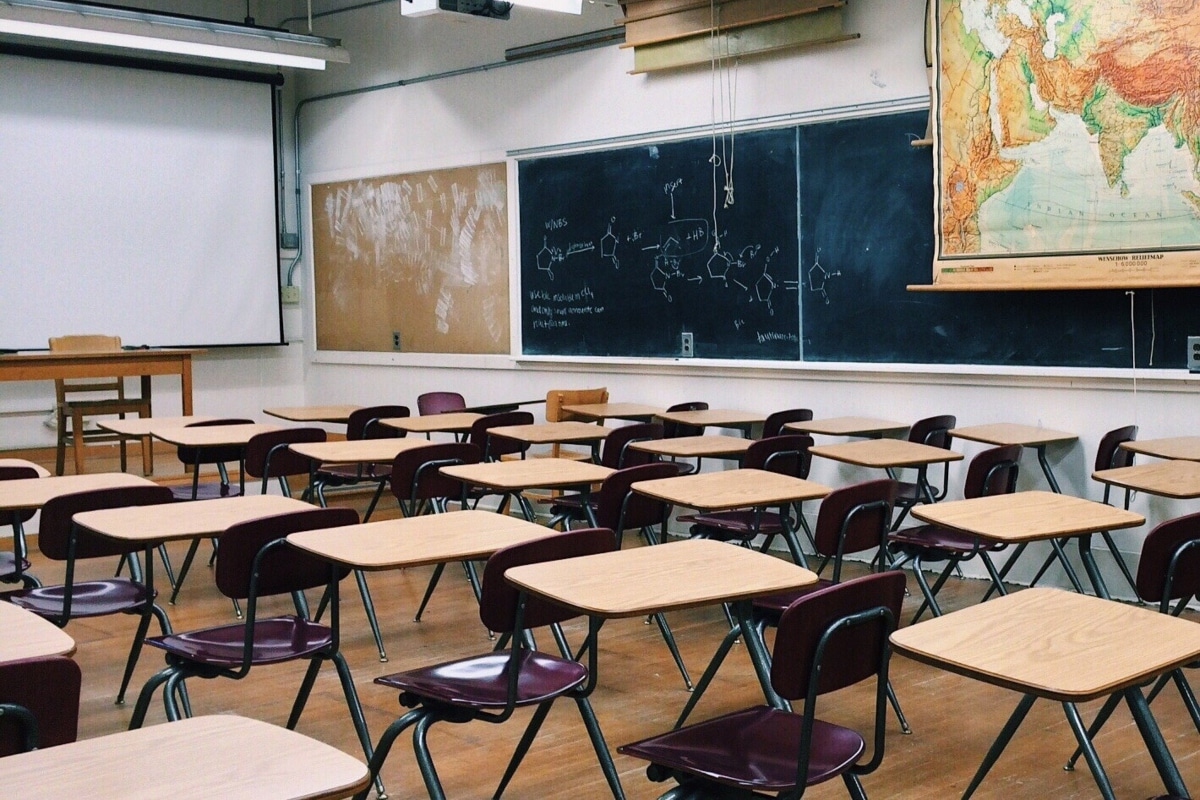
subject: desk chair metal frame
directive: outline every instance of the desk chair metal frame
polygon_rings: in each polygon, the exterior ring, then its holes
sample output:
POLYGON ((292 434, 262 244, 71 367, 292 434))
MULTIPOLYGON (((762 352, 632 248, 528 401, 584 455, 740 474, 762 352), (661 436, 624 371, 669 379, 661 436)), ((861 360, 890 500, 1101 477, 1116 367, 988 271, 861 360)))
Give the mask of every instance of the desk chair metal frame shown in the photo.
POLYGON ((144 579, 138 554, 142 545, 102 537, 76 525, 72 516, 84 511, 174 502, 168 487, 149 485, 92 490, 52 498, 42 507, 38 541, 39 550, 49 559, 66 563, 62 585, 31 588, 8 594, 9 601, 65 628, 72 619, 121 614, 137 615, 139 619, 116 700, 117 704, 122 704, 152 618, 157 619, 164 636, 173 631, 166 613, 155 602, 152 561, 147 561, 144 579), (82 581, 75 580, 76 562, 84 559, 128 556, 132 577, 82 581))
MULTIPOLYGON (((411 726, 417 763, 431 800, 446 798, 426 739, 431 726, 439 722, 465 723, 477 720, 497 724, 508 721, 519 707, 537 706, 493 796, 499 799, 516 772, 556 699, 563 697, 575 700, 613 797, 624 798, 618 776, 589 700, 595 686, 598 626, 593 622, 583 647, 573 659, 559 624, 577 616, 577 613, 519 591, 505 580, 504 571, 517 566, 611 551, 616 543, 612 530, 592 528, 559 533, 548 531, 548 537, 499 550, 489 559, 484 571, 480 615, 485 627, 500 634, 495 649, 487 653, 377 678, 375 683, 400 690, 399 704, 411 710, 399 717, 382 735, 369 762, 370 775, 376 778, 397 737, 411 726), (549 625, 562 655, 548 654, 535 649, 528 631, 549 625)), ((356 800, 366 800, 366 790, 356 795, 356 800)))
MULTIPOLYGON (((943 613, 936 599, 936 595, 960 563, 978 556, 987 570, 992 583, 984 600, 994 591, 1004 594, 1003 576, 990 557, 990 553, 1005 549, 1008 544, 992 542, 973 535, 933 525, 923 525, 897 530, 894 525, 889 537, 888 552, 894 556, 892 567, 899 569, 909 562, 925 599, 912 618, 915 623, 928 607, 936 617, 943 613), (945 561, 946 565, 931 587, 924 574, 925 562, 945 561)), ((1019 471, 1020 445, 1009 445, 981 451, 972 458, 964 483, 964 499, 1014 492, 1019 471)), ((1007 563, 1014 563, 1015 554, 1007 563)))
MULTIPOLYGON (((354 487, 360 484, 373 484, 376 488, 363 519, 364 523, 369 520, 387 485, 390 474, 390 463, 365 465, 360 464, 350 468, 333 467, 316 469, 310 475, 310 492, 314 494, 320 507, 327 507, 325 492, 330 487, 354 487)), ((346 440, 351 441, 386 438, 404 438, 407 432, 378 424, 380 419, 410 417, 410 408, 400 405, 377 405, 354 410, 349 416, 346 428, 346 440)))
MULTIPOLYGON (((81 669, 74 660, 65 656, 44 656, 0 663, 0 757, 73 742, 77 739, 81 687, 81 669)), ((19 791, 19 787, 9 787, 14 791, 19 791)))
MULTIPOLYGON (((946 460, 943 464, 943 473, 940 487, 935 487, 928 477, 929 465, 918 466, 915 482, 899 482, 899 487, 896 504, 900 512, 893 521, 893 529, 899 529, 913 507, 922 503, 936 503, 943 499, 948 492, 950 462, 946 460)), ((911 442, 950 450, 952 438, 949 432, 957 424, 956 417, 952 415, 939 415, 918 420, 911 426, 907 439, 911 442)), ((895 469, 888 469, 888 476, 898 480, 895 469)))
MULTIPOLYGON (((764 640, 767 627, 777 627, 785 610, 799 598, 818 590, 841 583, 841 574, 845 556, 875 550, 876 556, 873 565, 880 571, 886 570, 885 553, 898 483, 892 479, 881 479, 857 484, 834 490, 822 502, 819 510, 814 543, 815 552, 833 564, 832 578, 821 578, 817 585, 802 590, 758 598, 751 603, 752 620, 756 634, 764 640)), ((708 687, 730 650, 742 633, 730 616, 730 630, 716 652, 676 723, 677 728, 682 726, 708 687)), ((911 729, 890 683, 887 687, 889 701, 893 707, 903 734, 911 733, 911 729)), ((787 702, 776 698, 769 699, 787 709, 787 702)))
MULTIPOLYGON (((129 726, 131 730, 141 727, 154 694, 162 686, 167 720, 175 721, 191 712, 185 703, 182 709, 176 700, 188 678, 243 680, 256 667, 299 660, 309 662, 286 724, 290 730, 296 727, 323 664, 327 661, 334 663, 357 735, 368 760, 372 754, 371 740, 349 667, 340 650, 339 582, 350 572, 288 545, 285 537, 293 532, 358 524, 358 512, 347 508, 315 509, 268 517, 231 526, 223 534, 216 565, 216 585, 223 595, 246 602, 245 620, 239 623, 148 638, 147 643, 165 652, 167 666, 150 678, 141 690, 129 726), (309 620, 301 614, 258 618, 259 598, 302 592, 323 586, 331 599, 330 625, 323 625, 309 620)), ((382 796, 383 786, 376 780, 376 787, 382 796)))
MULTIPOLYGON (((76 474, 84 473, 84 443, 118 442, 121 472, 127 470, 127 442, 130 437, 102 430, 85 431, 85 421, 91 417, 116 415, 123 420, 127 414, 135 414, 140 418, 152 417, 150 397, 127 397, 123 377, 75 380, 55 379, 56 406, 56 475, 64 475, 66 446, 72 446, 76 474), (73 400, 72 395, 84 395, 73 400)), ((120 337, 101 335, 74 335, 49 338, 49 351, 54 352, 115 352, 123 350, 120 337)), ((140 437, 144 471, 147 475, 153 473, 153 460, 150 436, 140 437)))
POLYGON ((772 690, 787 701, 805 700, 803 716, 771 705, 748 708, 617 748, 619 753, 650 761, 646 776, 655 783, 673 779, 679 784, 659 800, 778 798, 798 800, 809 786, 841 777, 852 799, 867 800, 859 777, 877 769, 885 755, 887 690, 890 649, 888 638, 896 627, 904 592, 904 575, 889 571, 835 585, 802 596, 783 612, 775 641, 771 672, 772 690), (871 757, 865 761, 867 739, 855 730, 817 719, 820 696, 874 678, 876 685, 871 757))

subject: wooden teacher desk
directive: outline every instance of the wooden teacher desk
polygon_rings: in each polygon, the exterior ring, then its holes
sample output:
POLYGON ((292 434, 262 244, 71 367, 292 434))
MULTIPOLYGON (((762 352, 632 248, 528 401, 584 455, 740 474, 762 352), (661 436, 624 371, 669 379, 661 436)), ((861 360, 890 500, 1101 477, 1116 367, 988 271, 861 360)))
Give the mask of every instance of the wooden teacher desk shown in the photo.
MULTIPOLYGON (((993 745, 963 796, 964 800, 974 793, 1038 697, 1060 702, 1104 798, 1116 797, 1075 705, 1120 693, 1127 703, 1167 790, 1177 797, 1189 796, 1139 686, 1200 656, 1200 625, 1143 608, 1054 589, 1031 588, 897 630, 890 638, 896 652, 934 667, 1022 693, 1023 697, 993 745)), ((986 707, 959 709, 959 713, 979 715, 986 707)), ((963 727, 948 716, 946 724, 963 727)))
POLYGON ((183 415, 191 415, 193 407, 192 356, 206 351, 197 349, 135 349, 106 352, 43 352, 0 355, 0 381, 23 381, 137 376, 141 378, 142 397, 149 400, 151 396, 151 375, 179 375, 181 382, 181 407, 183 415))
POLYGON ((917 506, 912 509, 913 516, 925 522, 971 534, 990 541, 1019 545, 999 574, 1000 581, 1008 574, 1026 544, 1035 541, 1049 541, 1056 555, 1077 591, 1084 590, 1063 549, 1063 540, 1077 538, 1081 557, 1097 595, 1108 598, 1108 591, 1090 549, 1091 533, 1136 527, 1146 522, 1142 515, 1095 501, 1044 491, 1026 491, 917 506))
POLYGON ((331 746, 286 728, 234 715, 208 715, 136 729, 16 755, 0 759, 0 781, 14 797, 86 797, 98 800, 157 800, 165 795, 177 800, 263 800, 333 800, 350 797, 368 786, 369 777, 365 763, 331 746))
POLYGON ((51 622, 36 614, 7 602, 0 602, 0 631, 4 632, 0 639, 0 663, 23 659, 74 654, 76 647, 75 641, 63 630, 51 622))

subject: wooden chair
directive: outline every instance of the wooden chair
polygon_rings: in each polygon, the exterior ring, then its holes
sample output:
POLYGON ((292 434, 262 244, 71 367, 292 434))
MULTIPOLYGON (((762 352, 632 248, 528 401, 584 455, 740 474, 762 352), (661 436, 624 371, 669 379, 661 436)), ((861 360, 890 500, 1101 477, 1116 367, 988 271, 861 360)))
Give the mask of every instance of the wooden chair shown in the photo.
MULTIPOLYGON (((84 473, 84 443, 115 442, 119 443, 121 471, 127 468, 126 436, 105 431, 85 431, 85 420, 91 417, 133 414, 143 417, 151 417, 151 402, 148 391, 143 397, 126 397, 123 377, 75 381, 55 379, 56 401, 56 475, 64 474, 66 445, 70 444, 73 449, 76 474, 84 473)), ((121 337, 100 335, 77 335, 49 338, 50 352, 102 352, 121 351, 121 337)), ((141 438, 144 474, 153 474, 153 463, 151 442, 149 436, 141 438)))
MULTIPOLYGON (((552 390, 547 393, 546 398, 545 418, 547 422, 555 422, 579 419, 568 412, 563 411, 563 406, 574 405, 607 403, 609 398, 608 390, 602 387, 593 389, 567 390, 552 390)), ((555 443, 551 446, 550 457, 587 461, 591 459, 591 453, 555 443)))

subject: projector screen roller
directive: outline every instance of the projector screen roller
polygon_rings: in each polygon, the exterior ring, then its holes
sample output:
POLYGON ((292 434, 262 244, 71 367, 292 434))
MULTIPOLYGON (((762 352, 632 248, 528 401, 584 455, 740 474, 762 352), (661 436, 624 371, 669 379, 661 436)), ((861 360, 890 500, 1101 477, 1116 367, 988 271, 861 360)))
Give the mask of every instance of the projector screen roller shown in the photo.
POLYGON ((268 83, 119 66, 2 54, 0 60, 0 293, 5 308, 0 317, 0 349, 46 349, 49 337, 76 334, 119 335, 126 346, 203 346, 281 343, 273 87, 268 83))

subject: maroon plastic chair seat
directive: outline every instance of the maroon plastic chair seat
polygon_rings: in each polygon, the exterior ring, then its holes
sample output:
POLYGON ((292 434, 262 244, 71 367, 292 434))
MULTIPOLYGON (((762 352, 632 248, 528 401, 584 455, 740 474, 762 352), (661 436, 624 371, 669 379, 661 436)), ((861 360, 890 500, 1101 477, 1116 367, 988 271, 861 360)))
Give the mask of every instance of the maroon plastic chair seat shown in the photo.
POLYGON ((461 394, 456 392, 442 391, 422 393, 417 399, 418 414, 422 416, 459 411, 466 408, 465 397, 461 394))
MULTIPOLYGON (((332 633, 328 626, 317 624, 293 615, 287 615, 256 621, 252 635, 251 659, 257 666, 303 658, 327 649, 332 645, 332 633)), ((232 624, 160 637, 151 637, 146 640, 147 644, 196 663, 228 668, 242 665, 247 632, 244 624, 232 624)))
MULTIPOLYGON (((64 656, 48 656, 0 663, 0 757, 30 750, 74 742, 77 737, 81 682, 80 666, 72 659, 64 656)), ((9 787, 15 792, 20 793, 19 787, 9 787)))
POLYGON ((768 438, 791 433, 784 430, 784 425, 793 422, 804 422, 813 420, 813 410, 806 408, 795 408, 770 413, 763 424, 761 438, 768 438))
MULTIPOLYGON (((978 556, 986 567, 992 583, 991 591, 1005 593, 1001 576, 989 554, 1004 549, 1007 545, 993 542, 968 534, 931 525, 923 525, 891 531, 888 548, 897 569, 912 561, 913 571, 924 597, 924 602, 914 615, 914 623, 928 607, 936 617, 943 613, 936 599, 937 593, 959 563, 978 556), (946 562, 933 586, 926 579, 924 565, 931 562, 946 562)), ((1014 492, 1019 471, 1020 445, 1010 445, 981 451, 972 458, 965 478, 963 496, 967 499, 1014 492)))
MULTIPOLYGON (((576 617, 577 613, 533 596, 525 597, 503 577, 506 570, 519 566, 615 550, 615 538, 612 530, 595 528, 553 533, 544 538, 505 548, 491 555, 484 570, 479 617, 486 627, 500 635, 495 651, 376 678, 377 684, 400 690, 400 705, 412 709, 396 720, 381 737, 369 762, 370 775, 377 776, 397 737, 411 726, 418 766, 430 797, 445 797, 427 740, 430 727, 440 721, 463 723, 478 719, 496 723, 508 720, 516 707, 538 705, 493 797, 500 797, 514 774, 555 698, 566 697, 575 701, 614 798, 623 796, 616 771, 588 698, 594 688, 596 657, 595 629, 590 632, 581 652, 587 652, 587 664, 532 649, 528 630, 554 625, 576 617)), ((361 791, 355 800, 366 800, 367 790, 361 791)))
POLYGON ((804 716, 768 706, 737 711, 700 723, 619 747, 617 752, 651 762, 646 775, 655 782, 674 778, 682 786, 680 796, 722 796, 721 787, 798 796, 800 789, 841 776, 852 797, 865 797, 858 777, 876 770, 884 757, 888 637, 895 628, 904 595, 904 574, 892 571, 859 578, 804 595, 789 606, 782 616, 775 642, 771 671, 771 687, 783 701, 804 701, 805 715, 813 716, 811 728, 806 731, 804 716), (817 715, 820 696, 874 678, 876 685, 872 753, 866 762, 866 738, 851 728, 822 721, 817 715))
POLYGON ((67 582, 60 585, 27 588, 7 595, 9 601, 64 628, 75 617, 92 617, 119 613, 140 616, 116 700, 122 703, 152 617, 156 618, 164 635, 171 632, 170 623, 164 611, 155 604, 156 593, 152 587, 142 582, 140 573, 135 573, 134 578, 117 578, 89 581, 73 581, 77 561, 93 558, 131 556, 141 551, 142 545, 101 537, 75 525, 72 520, 74 515, 85 511, 167 503, 173 500, 171 489, 161 486, 134 486, 87 491, 53 498, 42 506, 38 540, 39 549, 48 559, 67 562, 67 582))
POLYGON ((314 427, 300 427, 260 433, 250 439, 245 450, 245 469, 248 476, 261 480, 261 494, 266 494, 270 479, 278 479, 283 494, 291 497, 291 490, 287 481, 288 477, 309 476, 311 460, 291 450, 289 446, 295 444, 325 442, 327 438, 326 430, 314 427))

